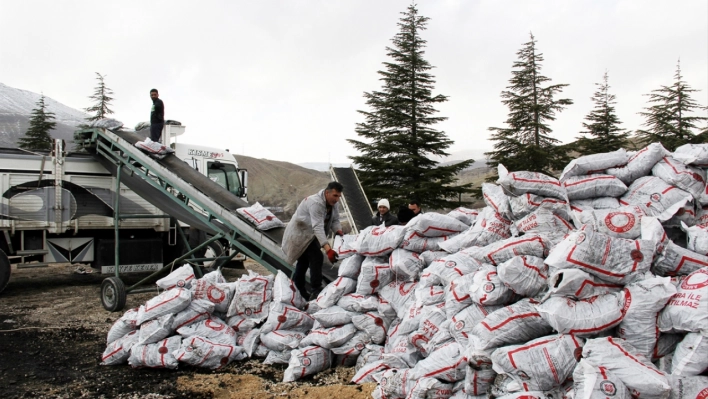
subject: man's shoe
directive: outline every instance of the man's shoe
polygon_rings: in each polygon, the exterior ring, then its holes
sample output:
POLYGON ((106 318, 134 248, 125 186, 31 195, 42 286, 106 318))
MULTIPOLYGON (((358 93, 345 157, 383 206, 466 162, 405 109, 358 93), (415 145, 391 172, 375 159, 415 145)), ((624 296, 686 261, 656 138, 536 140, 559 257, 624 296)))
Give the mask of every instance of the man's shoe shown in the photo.
POLYGON ((320 288, 314 289, 312 293, 309 296, 309 301, 316 300, 319 294, 320 294, 322 290, 321 286, 320 288))

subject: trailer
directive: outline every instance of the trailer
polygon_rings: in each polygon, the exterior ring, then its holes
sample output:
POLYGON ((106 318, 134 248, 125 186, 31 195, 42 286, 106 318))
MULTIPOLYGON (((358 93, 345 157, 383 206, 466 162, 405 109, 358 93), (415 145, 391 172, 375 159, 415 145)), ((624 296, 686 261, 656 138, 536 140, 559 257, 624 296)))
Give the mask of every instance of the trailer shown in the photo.
MULTIPOLYGON (((213 239, 213 232, 181 222, 126 185, 91 152, 69 152, 62 140, 55 140, 52 151, 32 152, 14 148, 0 148, 0 270, 0 293, 6 287, 12 271, 21 268, 40 268, 59 263, 78 263, 87 264, 105 274, 157 271, 183 255, 186 251, 181 235, 194 247, 204 244, 192 259, 200 259, 203 266, 211 266, 215 259, 224 256, 236 264, 244 260, 246 255, 237 252, 224 238, 213 239)), ((181 143, 176 139, 185 132, 185 126, 167 125, 163 133, 165 140, 175 151, 174 158, 241 201, 247 202, 247 171, 238 167, 237 161, 228 150, 181 143)), ((190 204, 196 213, 206 213, 195 204, 190 204)))

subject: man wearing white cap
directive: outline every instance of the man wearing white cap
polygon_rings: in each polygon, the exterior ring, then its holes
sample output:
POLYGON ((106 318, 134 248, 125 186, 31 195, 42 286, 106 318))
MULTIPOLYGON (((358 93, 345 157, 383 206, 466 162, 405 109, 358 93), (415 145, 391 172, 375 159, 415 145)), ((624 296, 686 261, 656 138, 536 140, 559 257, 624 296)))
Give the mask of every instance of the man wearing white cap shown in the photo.
POLYGON ((372 225, 377 226, 383 224, 387 227, 399 224, 398 218, 389 212, 390 207, 389 203, 387 199, 381 199, 378 203, 378 211, 372 218, 372 225))

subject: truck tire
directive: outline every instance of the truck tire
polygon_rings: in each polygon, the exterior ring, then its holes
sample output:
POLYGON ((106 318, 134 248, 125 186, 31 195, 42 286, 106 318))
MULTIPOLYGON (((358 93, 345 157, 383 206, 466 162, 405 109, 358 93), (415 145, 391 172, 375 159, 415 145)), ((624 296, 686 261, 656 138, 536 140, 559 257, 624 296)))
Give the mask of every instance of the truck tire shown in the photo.
POLYGON ((11 271, 11 265, 9 260, 7 256, 4 251, 0 250, 0 294, 4 290, 8 283, 10 279, 11 271))
MULTIPOLYGON (((224 256, 225 252, 223 245, 218 241, 213 241, 207 245, 207 247, 203 250, 203 254, 199 257, 206 258, 214 258, 224 256)), ((215 265, 221 261, 203 261, 201 265, 207 268, 211 268, 215 265)))
POLYGON ((103 306, 107 311, 114 312, 122 310, 125 307, 127 299, 127 295, 125 286, 121 279, 117 277, 109 277, 104 279, 101 285, 101 301, 103 306))

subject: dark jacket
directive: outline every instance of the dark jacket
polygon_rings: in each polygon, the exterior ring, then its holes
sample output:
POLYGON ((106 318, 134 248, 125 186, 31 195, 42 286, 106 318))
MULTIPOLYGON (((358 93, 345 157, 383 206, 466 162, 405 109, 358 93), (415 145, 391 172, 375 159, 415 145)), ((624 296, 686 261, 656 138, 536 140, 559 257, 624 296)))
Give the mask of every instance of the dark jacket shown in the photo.
POLYGON ((371 225, 378 226, 384 223, 386 227, 393 225, 398 225, 399 223, 398 219, 390 211, 382 216, 377 212, 372 218, 371 225))
POLYGON ((150 121, 152 123, 160 123, 164 124, 164 105, 163 101, 158 98, 153 98, 153 105, 151 110, 150 121))
POLYGON ((406 205, 401 205, 399 209, 397 217, 400 223, 404 225, 408 223, 412 218, 416 216, 413 211, 409 209, 406 205))

